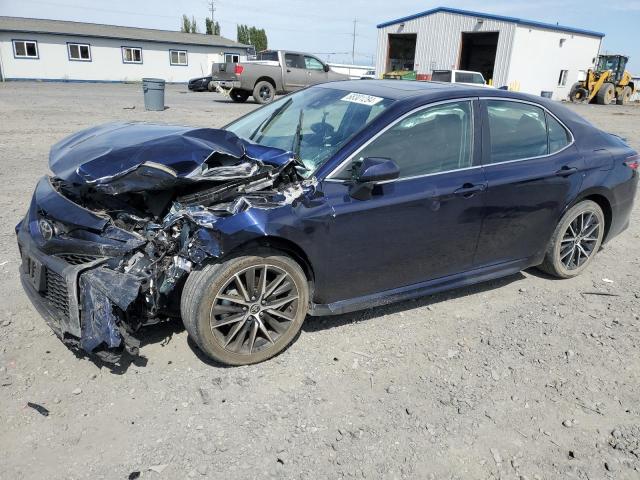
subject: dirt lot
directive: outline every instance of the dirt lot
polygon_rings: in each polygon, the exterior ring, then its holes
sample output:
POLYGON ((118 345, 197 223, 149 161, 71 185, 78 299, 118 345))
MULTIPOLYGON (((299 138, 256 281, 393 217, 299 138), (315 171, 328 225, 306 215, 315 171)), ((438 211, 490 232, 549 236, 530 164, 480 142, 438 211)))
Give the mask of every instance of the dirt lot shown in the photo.
MULTIPOLYGON (((19 263, 13 228, 25 212, 36 180, 46 172, 49 145, 80 128, 113 120, 148 120, 218 127, 256 106, 232 104, 216 93, 187 93, 184 87, 168 86, 165 112, 144 112, 138 85, 115 85, 12 83, 0 85, 0 236, 0 479, 125 479, 137 471, 145 478, 407 478, 462 479, 489 478, 566 479, 640 478, 640 251, 640 203, 635 210, 631 228, 606 246, 583 277, 557 282, 533 270, 479 286, 353 314, 307 321, 297 342, 276 359, 256 366, 225 369, 207 362, 188 341, 186 333, 178 324, 149 329, 141 352, 146 359, 115 372, 74 356, 52 333, 21 291, 17 271, 19 263), (37 402, 51 411, 47 418, 25 404, 37 402), (601 291, 612 296, 584 294, 601 291)), ((629 137, 634 148, 640 149, 640 107, 572 107, 604 129, 629 137)))

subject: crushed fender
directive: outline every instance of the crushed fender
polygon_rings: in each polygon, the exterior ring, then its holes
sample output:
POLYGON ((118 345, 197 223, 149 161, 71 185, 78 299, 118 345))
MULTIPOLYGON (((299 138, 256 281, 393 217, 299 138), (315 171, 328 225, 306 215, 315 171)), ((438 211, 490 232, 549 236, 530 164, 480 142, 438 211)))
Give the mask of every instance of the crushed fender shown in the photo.
MULTIPOLYGON (((105 261, 82 272, 78 279, 81 326, 80 346, 85 352, 122 351, 137 354, 139 342, 134 335, 141 327, 179 316, 180 291, 190 271, 201 268, 208 260, 222 257, 230 247, 229 233, 236 224, 255 225, 254 231, 261 232, 259 221, 268 210, 294 204, 306 193, 315 190, 315 179, 303 179, 301 167, 291 152, 249 143, 224 130, 206 129, 143 124, 110 124, 75 134, 52 148, 50 159, 52 173, 51 186, 67 203, 51 211, 60 235, 83 243, 83 249, 90 241, 98 254, 106 256, 105 261), (83 228, 82 221, 86 216, 93 222, 83 228), (96 218, 107 219, 103 226, 96 218), (69 209, 68 204, 75 206, 78 212, 69 209)), ((37 206, 47 215, 47 203, 37 206)), ((117 361, 118 355, 110 355, 112 361, 117 361)))

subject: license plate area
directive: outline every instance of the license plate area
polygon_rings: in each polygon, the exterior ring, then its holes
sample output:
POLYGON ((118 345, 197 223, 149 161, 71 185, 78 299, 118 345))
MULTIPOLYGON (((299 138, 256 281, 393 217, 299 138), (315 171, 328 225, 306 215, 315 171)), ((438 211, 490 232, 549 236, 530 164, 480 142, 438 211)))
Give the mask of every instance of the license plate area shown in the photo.
POLYGON ((46 291, 46 268, 36 259, 27 255, 24 255, 22 261, 22 268, 24 273, 30 282, 39 293, 46 291))

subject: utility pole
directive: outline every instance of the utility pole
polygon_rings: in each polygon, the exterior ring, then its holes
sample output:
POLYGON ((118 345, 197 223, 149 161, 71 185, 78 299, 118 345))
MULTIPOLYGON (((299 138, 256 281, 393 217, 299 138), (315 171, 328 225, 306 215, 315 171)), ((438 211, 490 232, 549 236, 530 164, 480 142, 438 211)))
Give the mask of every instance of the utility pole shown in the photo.
POLYGON ((352 64, 355 64, 355 50, 356 30, 356 25, 357 21, 354 17, 353 24, 353 29, 352 48, 352 53, 351 51, 352 57, 352 64))
POLYGON ((210 0, 209 3, 209 5, 211 13, 211 19, 213 32, 215 35, 215 25, 214 18, 215 6, 215 2, 214 0, 210 0))

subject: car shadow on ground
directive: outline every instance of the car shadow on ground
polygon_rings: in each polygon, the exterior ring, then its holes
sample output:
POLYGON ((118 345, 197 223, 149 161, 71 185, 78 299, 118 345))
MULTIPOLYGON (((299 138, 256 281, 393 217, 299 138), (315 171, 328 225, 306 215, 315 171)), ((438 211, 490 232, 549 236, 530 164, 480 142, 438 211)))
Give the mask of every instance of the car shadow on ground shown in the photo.
POLYGON ((349 324, 365 321, 387 315, 391 315, 418 308, 432 306, 447 301, 478 294, 503 287, 526 278, 522 271, 506 277, 448 291, 421 297, 414 299, 344 314, 324 317, 308 317, 303 325, 302 330, 306 332, 312 332, 339 327, 349 324))
MULTIPOLYGON (((308 333, 334 328, 338 328, 349 324, 362 322, 383 316, 396 314, 410 310, 436 305, 446 301, 458 299, 496 289, 501 288, 527 278, 520 272, 510 276, 474 285, 418 298, 345 314, 320 317, 308 317, 303 324, 301 331, 308 333)), ((171 342, 174 335, 185 330, 181 321, 176 318, 167 322, 143 328, 136 336, 141 342, 141 348, 147 345, 159 343, 163 346, 167 345, 171 342)), ((108 363, 93 355, 88 356, 81 351, 73 350, 77 357, 85 357, 97 365, 109 369, 113 374, 120 375, 125 373, 131 365, 142 367, 147 365, 147 358, 141 355, 133 356, 125 354, 117 364, 108 363)), ((188 336, 187 344, 195 356, 202 362, 212 367, 221 368, 234 368, 213 360, 203 353, 192 338, 188 336)), ((526 272, 544 278, 554 278, 533 269, 526 272)), ((291 342, 295 343, 300 333, 291 342)))

